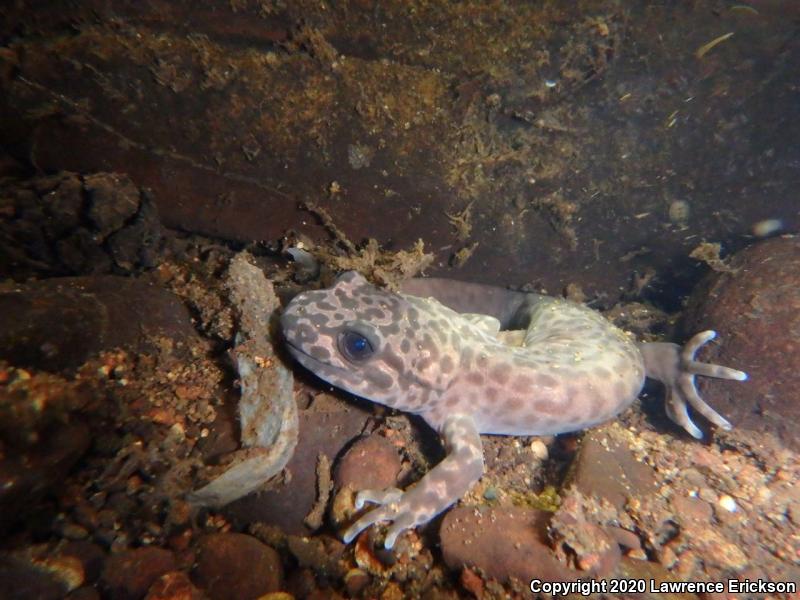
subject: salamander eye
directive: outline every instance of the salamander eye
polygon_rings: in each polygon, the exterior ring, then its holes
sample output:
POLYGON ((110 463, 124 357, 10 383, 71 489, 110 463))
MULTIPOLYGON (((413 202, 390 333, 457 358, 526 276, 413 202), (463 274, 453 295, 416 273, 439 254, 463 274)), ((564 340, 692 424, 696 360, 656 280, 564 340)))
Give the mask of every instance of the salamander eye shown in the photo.
POLYGON ((360 362, 366 360, 374 353, 374 349, 371 343, 365 336, 353 331, 344 331, 338 335, 338 346, 341 353, 349 360, 353 362, 360 362))

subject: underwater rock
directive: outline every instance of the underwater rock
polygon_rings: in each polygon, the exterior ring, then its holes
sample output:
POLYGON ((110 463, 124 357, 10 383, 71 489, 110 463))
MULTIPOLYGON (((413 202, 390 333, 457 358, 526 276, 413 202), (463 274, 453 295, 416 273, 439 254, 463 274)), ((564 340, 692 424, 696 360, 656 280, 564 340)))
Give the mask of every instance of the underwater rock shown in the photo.
POLYGON ((563 496, 559 508, 549 521, 549 537, 555 544, 560 555, 569 557, 570 562, 583 572, 595 578, 605 578, 612 576, 621 559, 621 553, 616 534, 600 525, 596 516, 587 513, 587 503, 586 498, 572 488, 563 496))
POLYGON ((127 175, 101 172, 82 176, 68 171, 56 175, 37 177, 22 181, 8 180, 0 185, 0 276, 21 281, 31 277, 39 277, 108 273, 125 274, 136 273, 156 265, 161 255, 165 234, 155 206, 147 194, 140 190, 127 175))
POLYGON ((283 569, 280 556, 275 550, 249 535, 237 533, 215 533, 203 537, 198 544, 198 557, 192 576, 195 583, 201 589, 213 600, 225 600, 229 598, 257 598, 265 594, 279 590, 283 582, 283 569))
POLYGON ((0 458, 0 534, 16 521, 25 517, 38 500, 59 483, 86 451, 90 443, 89 427, 80 422, 74 421, 67 424, 56 425, 37 434, 41 441, 12 454, 11 447, 7 448, 7 454, 0 458))
POLYGON ((100 546, 92 542, 83 540, 81 541, 72 541, 65 544, 59 551, 60 556, 67 556, 76 558, 81 564, 84 573, 85 583, 94 583, 101 575, 106 555, 100 546))
POLYGON ((112 555, 106 562, 101 581, 114 600, 137 600, 143 597, 154 582, 165 573, 175 570, 176 566, 175 558, 172 552, 161 548, 151 547, 141 547, 112 555))
POLYGON ((503 582, 513 577, 526 584, 533 574, 544 581, 562 581, 575 580, 582 574, 559 562, 548 543, 546 529, 550 514, 536 509, 520 507, 504 507, 485 509, 463 506, 450 510, 444 517, 440 532, 442 552, 446 563, 450 568, 458 570, 476 567, 482 569, 488 576, 503 582))
POLYGON ((348 485, 354 490, 371 489, 382 489, 398 485, 397 478, 401 469, 401 461, 396 447, 391 444, 385 437, 373 434, 354 443, 338 463, 335 475, 336 488, 340 489, 348 485))
POLYGON ((192 583, 188 576, 183 571, 173 571, 164 574, 151 586, 144 600, 203 600, 205 597, 192 583))
POLYGON ((582 493, 587 496, 595 496, 606 499, 619 510, 623 508, 630 497, 651 495, 656 489, 655 473, 651 467, 637 460, 630 448, 624 443, 624 436, 616 434, 624 431, 614 422, 601 427, 588 430, 582 439, 570 470, 567 485, 572 484, 582 493))
POLYGON ((707 345, 699 354, 700 360, 733 366, 747 372, 750 379, 743 384, 729 381, 703 379, 700 383, 701 394, 709 404, 731 421, 735 428, 773 432, 788 446, 800 450, 800 438, 795 434, 800 421, 800 404, 796 400, 800 379, 800 237, 780 237, 758 243, 736 254, 728 262, 729 272, 712 273, 691 297, 685 318, 685 331, 716 329, 721 343, 707 345))
POLYGON ((140 200, 138 190, 129 177, 112 173, 97 173, 84 178, 84 187, 88 194, 89 201, 88 216, 100 236, 104 238, 123 227, 127 221, 138 212, 140 200))
POLYGON ((64 597, 67 590, 63 584, 51 573, 44 572, 40 569, 19 557, 4 555, 0 555, 0 597, 17 600, 56 600, 64 597))
POLYGON ((178 297, 162 287, 143 279, 102 275, 82 277, 62 277, 0 287, 0 356, 15 366, 55 371, 74 370, 92 356, 104 350, 123 348, 136 352, 155 351, 154 337, 167 337, 179 343, 197 335, 191 323, 190 314, 178 297))

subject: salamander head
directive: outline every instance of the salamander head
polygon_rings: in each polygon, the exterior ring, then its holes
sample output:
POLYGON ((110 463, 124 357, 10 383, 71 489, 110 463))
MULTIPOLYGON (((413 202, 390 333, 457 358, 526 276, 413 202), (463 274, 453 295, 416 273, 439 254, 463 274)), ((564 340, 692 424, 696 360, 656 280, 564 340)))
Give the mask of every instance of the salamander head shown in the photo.
POLYGON ((449 317, 456 314, 436 302, 392 293, 373 287, 357 272, 347 272, 340 276, 332 288, 301 293, 290 302, 281 317, 281 325, 290 352, 302 365, 327 382, 368 399, 409 411, 424 411, 433 394, 444 391, 452 380, 458 363, 457 337, 451 330, 449 317))

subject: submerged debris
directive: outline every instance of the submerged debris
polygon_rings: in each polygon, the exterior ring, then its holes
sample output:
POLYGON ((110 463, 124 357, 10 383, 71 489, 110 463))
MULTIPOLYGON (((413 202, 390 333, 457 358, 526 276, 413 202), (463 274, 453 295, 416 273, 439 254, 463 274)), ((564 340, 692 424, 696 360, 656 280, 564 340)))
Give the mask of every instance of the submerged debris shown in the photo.
POLYGON ((403 281, 417 275, 433 262, 433 255, 424 251, 424 243, 420 238, 411 249, 393 252, 381 250, 378 241, 371 238, 363 245, 359 247, 348 238, 325 209, 313 203, 307 202, 302 206, 317 216, 325 227, 335 238, 335 245, 343 249, 344 254, 321 247, 316 248, 316 258, 326 267, 334 272, 353 270, 358 271, 377 284, 395 288, 403 281))
POLYGON ((690 257, 706 263, 712 270, 719 272, 736 272, 736 270, 727 264, 720 256, 721 248, 721 244, 717 243, 702 243, 690 252, 690 257))
POLYGON ((325 453, 319 453, 317 457, 317 466, 316 470, 317 480, 317 498, 312 511, 305 517, 304 522, 310 529, 315 530, 320 528, 323 524, 324 513, 328 503, 333 487, 331 476, 331 462, 325 453))
POLYGON ((254 491, 283 469, 293 454, 298 439, 298 420, 297 409, 293 396, 293 375, 278 359, 270 334, 273 317, 279 304, 271 284, 257 267, 248 262, 248 253, 240 253, 230 263, 227 284, 233 301, 239 310, 239 329, 236 335, 236 345, 233 354, 241 382, 241 398, 239 404, 242 450, 233 453, 234 465, 206 486, 190 494, 188 499, 195 505, 218 507, 223 506, 254 491))
POLYGON ((296 265, 298 265, 298 272, 305 278, 312 279, 318 277, 320 270, 320 264, 312 254, 298 245, 287 249, 286 253, 290 255, 296 265))
POLYGON ((696 58, 700 59, 711 50, 719 44, 727 40, 733 36, 735 32, 729 32, 716 38, 705 44, 696 50, 695 54, 696 58))
POLYGON ((473 225, 473 220, 472 209, 474 204, 474 200, 469 202, 465 208, 458 212, 453 214, 445 213, 448 220, 454 229, 458 240, 462 242, 467 240, 472 231, 473 225))
POLYGON ((451 256, 450 261, 450 265, 456 268, 462 267, 471 257, 480 243, 476 241, 463 247, 451 256))

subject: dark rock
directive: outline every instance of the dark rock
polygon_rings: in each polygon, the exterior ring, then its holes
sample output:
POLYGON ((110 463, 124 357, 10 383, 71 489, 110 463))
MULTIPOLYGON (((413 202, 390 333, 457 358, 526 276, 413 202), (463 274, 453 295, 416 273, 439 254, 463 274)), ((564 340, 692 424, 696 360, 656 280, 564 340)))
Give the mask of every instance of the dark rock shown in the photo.
POLYGON ((59 554, 63 556, 71 556, 77 558, 83 567, 85 580, 88 583, 92 583, 100 577, 106 557, 106 553, 98 545, 88 541, 72 541, 67 543, 59 549, 59 554))
POLYGON ((607 500, 617 508, 622 509, 629 498, 648 495, 654 493, 656 489, 655 473, 651 467, 637 460, 625 441, 624 430, 612 423, 601 427, 589 430, 582 438, 578 452, 571 467, 567 483, 573 483, 582 494, 589 496, 594 495, 607 500))
POLYGON ((360 593, 370 582, 370 577, 368 573, 358 568, 353 568, 346 573, 344 577, 345 588, 350 597, 357 597, 360 593))
POLYGON ((114 554, 106 561, 101 580, 113 600, 137 600, 143 597, 151 586, 164 574, 175 570, 176 566, 173 553, 165 549, 153 547, 143 547, 114 554))
POLYGON ((179 342, 196 335, 189 313, 178 297, 162 287, 146 280, 111 276, 57 278, 16 285, 9 289, 0 290, 0 357, 15 365, 54 371, 75 369, 95 353, 120 347, 135 351, 154 351, 155 347, 149 337, 164 336, 179 342))
POLYGON ((305 517, 310 513, 317 499, 317 455, 323 453, 332 459, 339 454, 348 443, 363 430, 368 414, 359 409, 346 407, 342 410, 326 411, 308 410, 299 412, 299 440, 294 454, 286 468, 290 475, 285 483, 277 483, 274 488, 250 495, 232 503, 223 509, 224 514, 236 524, 242 526, 252 522, 260 522, 278 526, 288 534, 307 535, 310 531, 304 522, 305 517))
POLYGON ((56 600, 64 597, 67 591, 66 586, 51 574, 38 569, 27 561, 5 555, 0 555, 0 598, 7 600, 56 600))
POLYGON ((127 272, 134 272, 140 268, 151 268, 156 266, 160 255, 161 243, 163 235, 157 211, 154 204, 145 198, 137 215, 122 228, 111 234, 107 240, 108 250, 116 266, 127 272))
POLYGON ((66 596, 66 600, 101 600, 101 596, 98 590, 93 587, 85 586, 75 590, 66 596))
MULTIPOLYGON (((316 578, 312 569, 308 568, 298 568, 293 569, 287 575, 285 589, 290 593, 297 598, 306 598, 312 593, 318 589, 316 578)), ((346 579, 344 584, 347 585, 346 579)))
POLYGON ((89 197, 88 216, 100 237, 104 238, 123 227, 139 210, 140 195, 138 189, 127 176, 110 173, 97 173, 84 177, 84 185, 89 197))
MULTIPOLYGON (((53 259, 53 263, 60 266, 65 274, 102 274, 112 271, 112 262, 111 258, 98 243, 90 231, 84 228, 77 228, 68 237, 58 240, 54 243, 55 253, 53 259)), ((60 268, 54 275, 64 274, 60 268)), ((17 273, 13 274, 18 277, 17 273)))
POLYGON ((283 571, 280 557, 276 551, 251 536, 237 533, 218 533, 205 536, 198 542, 198 557, 191 579, 213 600, 226 600, 230 598, 256 598, 267 593, 277 591, 282 587, 283 571))
POLYGON ((127 175, 101 172, 82 177, 74 173, 62 172, 57 175, 33 178, 19 182, 8 180, 0 184, 3 198, 0 208, 0 275, 21 281, 31 277, 44 278, 54 276, 109 273, 134 273, 154 266, 165 237, 155 206, 147 195, 139 189, 127 175))
POLYGON ((514 507, 479 509, 472 507, 458 507, 448 512, 443 520, 440 533, 442 552, 446 563, 451 568, 459 571, 464 568, 481 568, 488 576, 504 582, 513 577, 527 584, 533 574, 545 581, 564 581, 577 579, 582 573, 570 569, 559 561, 547 542, 546 530, 549 513, 530 508, 514 507))
POLYGON ((55 425, 39 434, 41 441, 25 449, 18 455, 6 454, 0 460, 0 532, 4 531, 13 523, 26 516, 36 502, 56 485, 64 480, 65 475, 87 450, 90 442, 89 431, 85 425, 77 420, 67 424, 55 425))
POLYGON ((397 485, 397 478, 400 472, 402 464, 397 449, 385 437, 373 434, 354 443, 338 462, 335 475, 336 488, 340 489, 349 484, 352 490, 374 489, 382 489, 397 485))
POLYGON ((240 428, 237 409, 239 397, 238 391, 235 395, 228 390, 224 403, 214 407, 215 417, 209 428, 209 434, 198 441, 197 446, 205 461, 236 451, 240 448, 240 428))
POLYGON ((706 329, 715 329, 719 334, 719 343, 709 344, 699 353, 700 359, 740 369, 748 373, 750 379, 744 383, 699 377, 699 385, 704 399, 738 428, 772 432, 788 445, 800 450, 800 438, 796 434, 800 421, 800 403, 796 402, 797 390, 800 386, 800 238, 775 238, 757 244, 735 255, 728 263, 734 272, 713 274, 693 295, 686 313, 685 326, 687 335, 706 329))
MULTIPOLYGON (((52 239, 58 239, 80 225, 85 202, 84 200, 82 183, 78 177, 66 174, 58 179, 58 185, 41 197, 47 206, 53 218, 47 220, 45 232, 52 239)), ((31 199, 36 199, 32 194, 31 199)))

